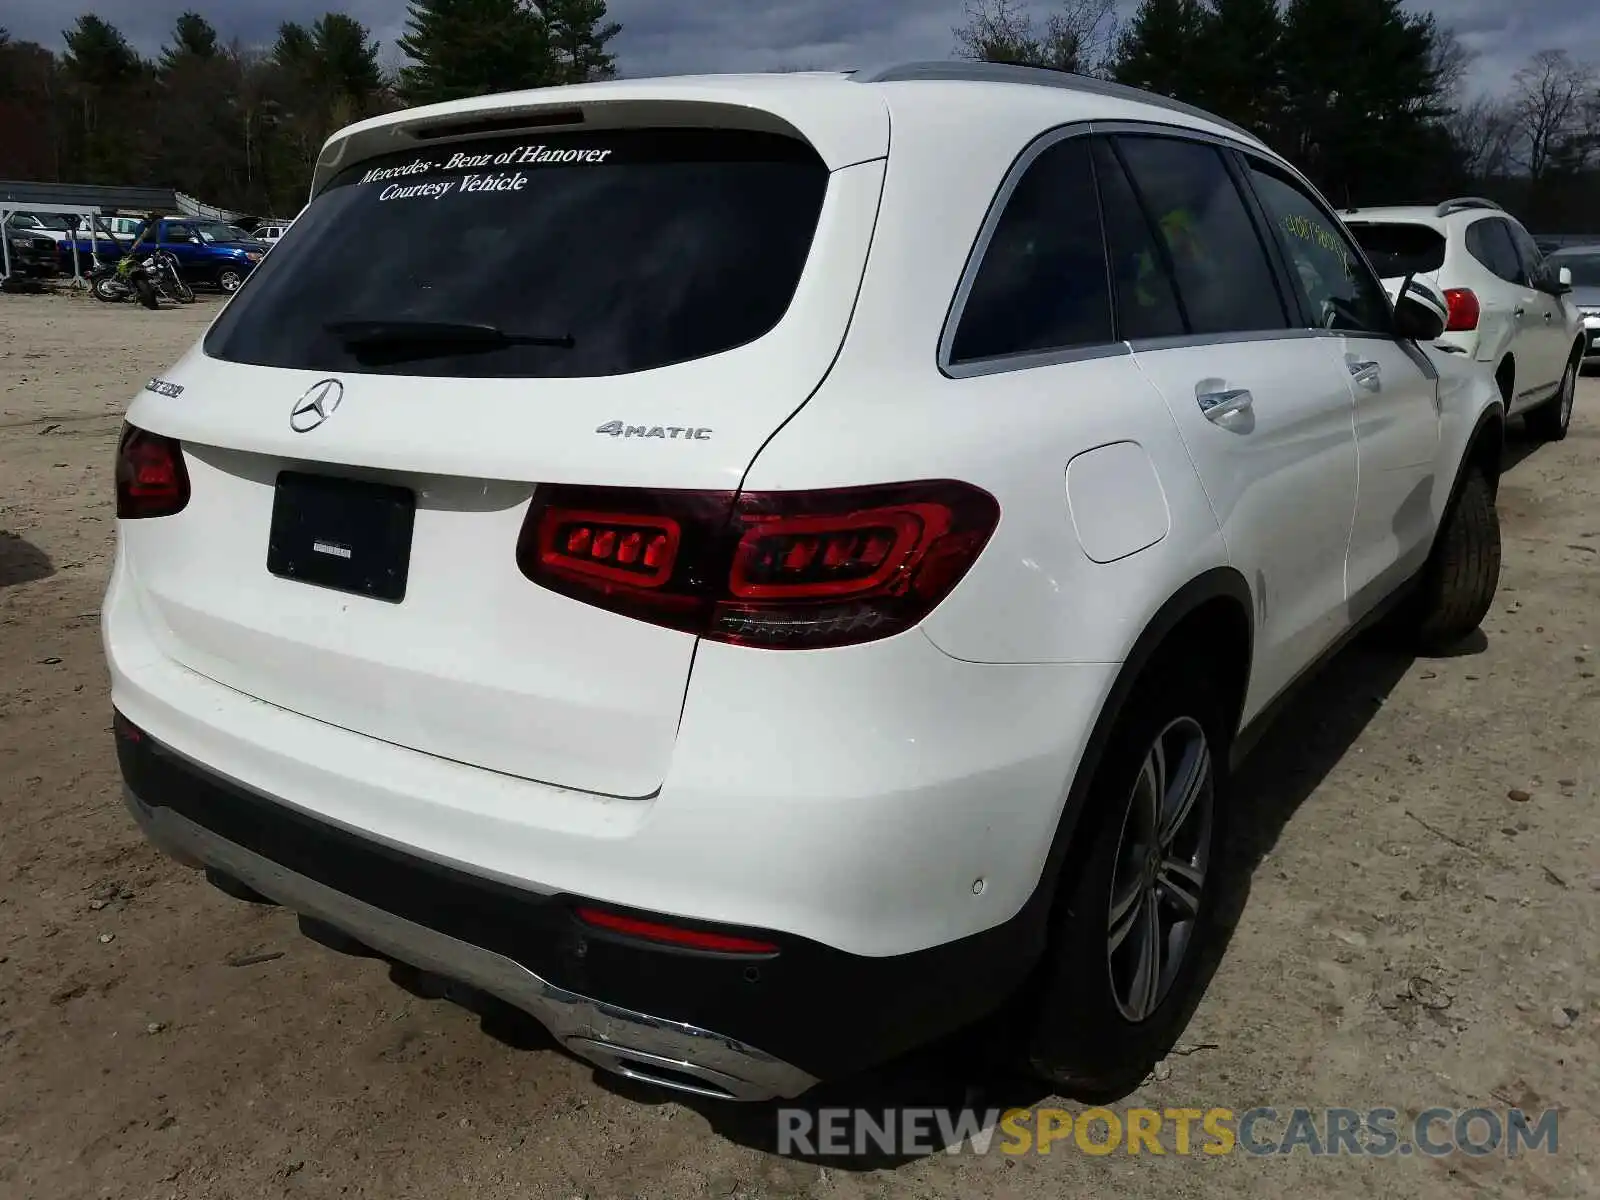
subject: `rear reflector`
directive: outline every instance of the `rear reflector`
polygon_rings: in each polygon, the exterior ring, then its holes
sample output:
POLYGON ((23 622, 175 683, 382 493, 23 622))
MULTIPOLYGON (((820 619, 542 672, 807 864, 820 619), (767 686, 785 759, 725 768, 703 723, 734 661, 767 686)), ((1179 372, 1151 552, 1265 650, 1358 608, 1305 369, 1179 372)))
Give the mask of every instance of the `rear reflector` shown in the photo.
POLYGON ((119 444, 115 468, 117 515, 118 519, 138 519, 173 515, 183 510, 190 499, 190 486, 180 442, 125 424, 119 444))
POLYGON ((773 943, 718 933, 688 929, 585 907, 576 909, 576 915, 584 923, 616 933, 645 940, 691 949, 727 953, 750 954, 774 954, 779 947, 773 943))
POLYGON ((1475 330, 1478 326, 1480 315, 1480 306, 1478 298, 1471 289, 1446 289, 1444 294, 1447 302, 1449 315, 1446 327, 1446 332, 1463 332, 1475 330))
POLYGON ((538 488, 519 539, 518 566, 533 582, 587 603, 718 641, 775 649, 824 648, 872 641, 912 628, 949 594, 980 554, 998 523, 999 505, 986 491, 954 481, 930 481, 849 489, 766 493, 678 492, 557 486, 538 488))

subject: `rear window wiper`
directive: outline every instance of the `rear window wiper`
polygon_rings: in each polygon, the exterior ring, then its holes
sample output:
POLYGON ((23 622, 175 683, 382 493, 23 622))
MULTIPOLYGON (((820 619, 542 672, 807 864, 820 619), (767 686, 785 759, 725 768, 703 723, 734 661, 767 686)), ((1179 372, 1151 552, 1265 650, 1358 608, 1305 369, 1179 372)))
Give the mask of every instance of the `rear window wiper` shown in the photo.
POLYGON ((575 339, 569 334, 557 336, 510 333, 488 323, 446 322, 396 318, 392 319, 357 319, 328 322, 322 327, 348 346, 395 346, 411 344, 469 349, 491 349, 510 346, 532 346, 571 349, 575 347, 575 339))

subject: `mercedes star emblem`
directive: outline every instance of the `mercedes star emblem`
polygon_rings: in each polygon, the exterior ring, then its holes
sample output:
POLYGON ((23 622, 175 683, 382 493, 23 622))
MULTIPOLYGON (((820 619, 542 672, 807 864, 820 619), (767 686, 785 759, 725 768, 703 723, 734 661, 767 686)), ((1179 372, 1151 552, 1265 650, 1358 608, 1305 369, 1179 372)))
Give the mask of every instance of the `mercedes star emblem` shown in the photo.
POLYGON ((343 386, 337 379, 326 379, 312 385, 296 402, 291 411, 290 420, 291 428, 297 432, 307 432, 316 428, 326 421, 338 408, 342 400, 343 386))

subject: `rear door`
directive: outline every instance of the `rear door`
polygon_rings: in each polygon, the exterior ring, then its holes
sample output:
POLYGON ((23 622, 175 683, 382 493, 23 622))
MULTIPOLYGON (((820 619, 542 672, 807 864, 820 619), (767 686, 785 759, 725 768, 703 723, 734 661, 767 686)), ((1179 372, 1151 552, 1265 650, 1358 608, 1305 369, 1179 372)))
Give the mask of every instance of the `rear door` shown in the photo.
POLYGON ((518 537, 536 485, 560 483, 650 489, 735 490, 757 449, 822 381, 843 339, 867 254, 884 170, 881 157, 831 171, 797 135, 701 128, 505 135, 452 144, 425 143, 345 168, 297 220, 298 235, 265 258, 195 350, 164 377, 182 396, 142 394, 129 413, 132 423, 183 440, 194 497, 177 517, 123 523, 124 565, 167 654, 199 673, 272 705, 428 753, 566 787, 615 796, 651 795, 665 777, 696 643, 694 635, 612 613, 532 584, 517 567, 518 537), (377 590, 355 588, 363 560, 377 590))
POLYGON ((1422 348, 1392 335, 1392 310, 1382 287, 1331 211, 1298 179, 1278 165, 1258 157, 1241 155, 1250 185, 1263 210, 1295 284, 1303 322, 1319 331, 1317 349, 1331 351, 1352 388, 1358 464, 1358 499, 1350 534, 1346 585, 1353 617, 1359 617, 1423 564, 1436 526, 1431 506, 1440 432, 1438 373, 1422 348))
POLYGON ((1528 280, 1533 297, 1530 303, 1529 338, 1538 348, 1537 364, 1527 377, 1530 390, 1537 384, 1541 391, 1527 399, 1536 401, 1553 392, 1559 385, 1564 373, 1571 344, 1568 335, 1568 324, 1563 297, 1553 294, 1551 289, 1553 270, 1533 239, 1521 225, 1507 221, 1506 225, 1516 248, 1524 277, 1528 280))
POLYGON ((1496 369, 1505 353, 1518 354, 1517 344, 1524 330, 1528 292, 1525 286, 1525 275, 1507 224, 1497 216, 1476 220, 1466 228, 1464 242, 1469 255, 1500 283, 1476 290, 1480 303, 1479 338, 1476 360, 1493 364, 1496 369))
POLYGON ((1224 153, 1214 145, 1162 136, 1125 135, 1101 147, 1096 167, 1102 191, 1120 324, 1141 368, 1165 396, 1223 531, 1231 561, 1247 580, 1255 599, 1257 631, 1246 721, 1300 672, 1336 636, 1345 619, 1344 559, 1357 488, 1351 390, 1339 363, 1315 337, 1295 329, 1277 274, 1224 153))

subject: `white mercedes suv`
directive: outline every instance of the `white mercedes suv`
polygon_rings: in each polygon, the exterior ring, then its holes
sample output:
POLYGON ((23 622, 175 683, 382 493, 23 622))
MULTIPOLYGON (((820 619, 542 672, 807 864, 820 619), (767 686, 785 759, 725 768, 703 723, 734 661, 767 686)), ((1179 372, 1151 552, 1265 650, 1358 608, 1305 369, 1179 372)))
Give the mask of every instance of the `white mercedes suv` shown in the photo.
POLYGON ((1571 270, 1544 255, 1521 223, 1491 200, 1466 196, 1434 205, 1344 210, 1340 215, 1392 293, 1407 276, 1422 280, 1443 293, 1448 306, 1447 327, 1438 344, 1487 365, 1494 375, 1509 415, 1523 415, 1528 432, 1543 440, 1562 441, 1569 427, 1578 377, 1587 345, 1584 316, 1570 298, 1574 286, 1571 270))
POLYGON ((128 807, 152 840, 235 896, 285 905, 324 943, 385 959, 459 998, 498 997, 537 1016, 568 1049, 601 1067, 682 1091, 744 1100, 793 1095, 1001 1013, 1023 1061, 1067 1091, 1126 1087, 1173 1043, 1196 997, 1224 856, 1229 769, 1293 684, 1355 632, 1385 616, 1425 644, 1445 644, 1477 627, 1499 579, 1496 491, 1506 407, 1487 370, 1432 348, 1446 317, 1422 288, 1393 303, 1329 206, 1296 170, 1240 128, 1160 97, 1069 75, 965 62, 859 72, 631 80, 484 97, 377 117, 338 132, 322 150, 308 207, 194 348, 132 401, 117 463, 118 549, 102 625, 128 807))

